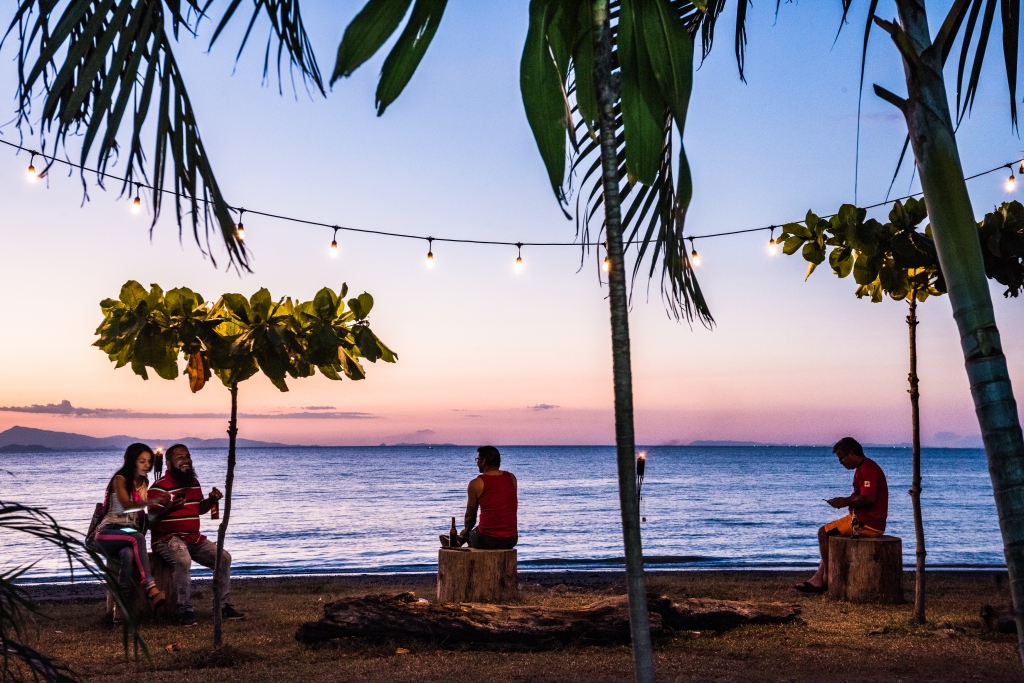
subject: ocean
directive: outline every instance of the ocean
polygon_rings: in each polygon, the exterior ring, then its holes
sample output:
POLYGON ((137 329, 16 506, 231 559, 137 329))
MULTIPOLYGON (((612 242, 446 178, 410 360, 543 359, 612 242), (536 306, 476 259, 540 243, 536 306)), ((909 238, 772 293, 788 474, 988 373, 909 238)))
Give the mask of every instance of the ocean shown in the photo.
MULTIPOLYGON (((447 532, 453 515, 462 527, 467 483, 477 474, 473 447, 379 447, 239 449, 227 547, 233 556, 233 574, 250 576, 435 571, 439 534, 447 532)), ((649 447, 641 510, 646 566, 657 569, 764 568, 811 568, 817 564, 816 528, 841 514, 821 500, 850 493, 853 473, 842 468, 827 447, 649 447)), ((611 569, 623 566, 614 447, 501 446, 502 467, 515 473, 519 482, 520 570, 611 569)), ((928 566, 935 568, 992 568, 1005 566, 985 452, 977 449, 923 449, 923 500, 928 566)), ((61 524, 84 532, 107 482, 122 460, 121 451, 0 454, 0 499, 45 507, 61 524)), ((904 538, 904 563, 912 565, 915 551, 910 496, 911 456, 908 448, 873 448, 866 451, 885 470, 891 495, 887 533, 904 538)), ((0 571, 35 563, 24 578, 29 581, 67 580, 67 567, 59 553, 19 534, 0 530, 0 571)), ((203 488, 224 487, 226 449, 195 449, 192 457, 203 488)), ((215 540, 216 524, 207 514, 202 521, 203 532, 215 540)))

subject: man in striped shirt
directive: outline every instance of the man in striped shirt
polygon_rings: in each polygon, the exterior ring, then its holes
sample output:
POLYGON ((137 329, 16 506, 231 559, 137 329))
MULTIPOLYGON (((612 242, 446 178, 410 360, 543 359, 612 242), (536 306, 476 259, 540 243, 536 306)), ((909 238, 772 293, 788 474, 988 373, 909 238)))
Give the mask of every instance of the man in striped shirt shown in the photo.
MULTIPOLYGON (((173 592, 176 599, 176 612, 181 626, 194 626, 196 622, 191 596, 191 564, 193 560, 205 567, 215 568, 216 544, 200 533, 200 516, 207 513, 223 495, 214 487, 206 498, 195 475, 189 450, 183 444, 176 444, 166 451, 168 467, 165 475, 150 487, 148 496, 153 502, 149 508, 153 551, 173 568, 173 592)), ((234 609, 230 602, 230 554, 224 550, 221 557, 220 576, 223 589, 222 604, 213 606, 222 610, 223 617, 229 619, 242 619, 246 615, 234 609)))

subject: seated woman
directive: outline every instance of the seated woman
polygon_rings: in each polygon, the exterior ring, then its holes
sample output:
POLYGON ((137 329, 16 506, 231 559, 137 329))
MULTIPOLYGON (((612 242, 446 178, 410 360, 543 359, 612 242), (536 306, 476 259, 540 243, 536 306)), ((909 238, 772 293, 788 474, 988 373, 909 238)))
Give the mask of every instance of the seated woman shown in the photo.
MULTIPOLYGON (((165 594, 159 590, 151 573, 145 539, 145 531, 148 482, 148 474, 153 466, 153 451, 145 444, 133 443, 126 450, 122 467, 113 475, 105 491, 106 512, 95 534, 96 544, 107 558, 120 560, 119 584, 126 598, 132 594, 134 587, 133 571, 137 569, 143 586, 154 610, 165 602, 165 594)), ((122 618, 116 605, 114 611, 114 622, 119 624, 122 618)))

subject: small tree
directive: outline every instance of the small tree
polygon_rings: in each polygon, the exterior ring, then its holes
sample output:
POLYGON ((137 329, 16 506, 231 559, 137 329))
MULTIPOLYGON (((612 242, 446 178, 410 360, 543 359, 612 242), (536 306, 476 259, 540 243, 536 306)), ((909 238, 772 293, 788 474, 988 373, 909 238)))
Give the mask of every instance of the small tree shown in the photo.
POLYGON ((156 284, 147 292, 138 282, 130 281, 123 286, 119 298, 101 301, 105 319, 96 332, 100 339, 96 343, 118 367, 130 364, 135 373, 148 380, 147 365, 164 379, 175 379, 179 375, 178 354, 184 354, 191 391, 195 394, 215 374, 230 391, 231 404, 224 512, 217 534, 217 557, 214 572, 214 646, 222 645, 221 585, 218 571, 230 515, 236 449, 238 384, 262 371, 280 391, 288 391, 286 377, 298 378, 312 376, 316 370, 333 380, 366 378, 359 360, 394 362, 398 357, 371 331, 367 318, 374 301, 367 292, 345 302, 347 284, 337 294, 325 287, 311 301, 295 304, 287 296, 275 302, 264 287, 248 299, 241 294, 225 294, 213 305, 188 288, 172 289, 165 294, 156 284))
MULTIPOLYGON (((889 223, 883 224, 874 219, 865 220, 866 210, 846 204, 828 221, 808 211, 804 225, 793 223, 785 225, 778 240, 783 246, 783 252, 790 255, 799 250, 808 263, 805 281, 825 259, 827 247, 833 247, 827 259, 835 275, 843 279, 852 273, 858 286, 854 295, 879 303, 886 295, 895 300, 906 300, 909 306, 907 321, 909 332, 910 368, 909 377, 912 424, 912 485, 909 491, 912 501, 916 543, 915 620, 925 624, 925 562, 926 552, 921 505, 919 382, 917 371, 917 303, 946 293, 946 287, 929 225, 922 234, 916 227, 928 216, 924 201, 910 198, 905 205, 897 200, 889 214, 889 223)), ((1024 205, 1012 201, 987 215, 979 226, 988 276, 1008 286, 1006 296, 1017 296, 1024 285, 1024 269, 1020 266, 1024 252, 1024 205)))

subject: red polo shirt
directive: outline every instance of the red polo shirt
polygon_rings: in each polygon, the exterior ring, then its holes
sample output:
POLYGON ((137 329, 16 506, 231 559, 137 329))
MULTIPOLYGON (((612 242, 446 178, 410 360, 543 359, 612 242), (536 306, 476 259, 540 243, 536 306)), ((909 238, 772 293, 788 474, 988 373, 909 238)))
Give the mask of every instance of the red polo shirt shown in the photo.
MULTIPOLYGON (((164 541, 173 536, 178 536, 187 543, 192 545, 204 542, 207 538, 200 533, 199 504, 204 498, 200 484, 194 476, 188 485, 183 486, 176 482, 168 471, 150 487, 151 491, 157 491, 164 496, 157 496, 169 503, 172 495, 185 493, 185 504, 172 512, 165 518, 151 527, 153 541, 164 541)), ((164 506, 158 503, 150 506, 151 510, 157 511, 164 506)))
POLYGON ((880 466, 871 459, 865 458, 855 472, 853 484, 854 495, 875 496, 875 503, 869 508, 862 508, 850 511, 855 512, 857 520, 862 524, 884 533, 888 509, 888 492, 886 478, 880 466))

